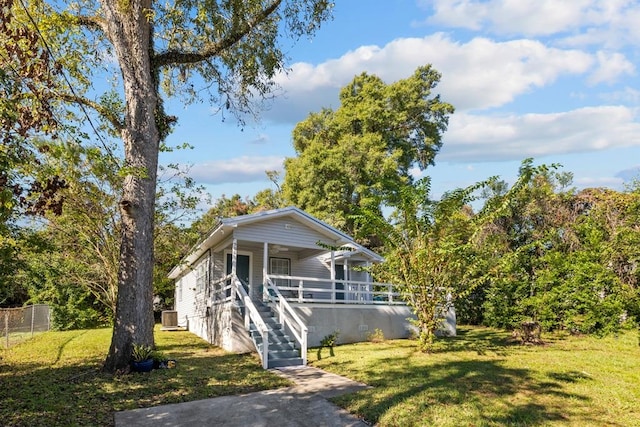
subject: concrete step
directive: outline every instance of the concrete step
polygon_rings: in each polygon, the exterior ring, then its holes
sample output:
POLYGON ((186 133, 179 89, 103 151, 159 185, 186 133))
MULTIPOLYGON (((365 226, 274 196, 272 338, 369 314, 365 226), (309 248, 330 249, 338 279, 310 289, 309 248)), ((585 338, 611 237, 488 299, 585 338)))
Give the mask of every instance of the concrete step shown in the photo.
POLYGON ((268 360, 268 368, 274 368, 292 366, 299 366, 303 365, 303 361, 302 358, 296 357, 294 358, 276 359, 268 360))

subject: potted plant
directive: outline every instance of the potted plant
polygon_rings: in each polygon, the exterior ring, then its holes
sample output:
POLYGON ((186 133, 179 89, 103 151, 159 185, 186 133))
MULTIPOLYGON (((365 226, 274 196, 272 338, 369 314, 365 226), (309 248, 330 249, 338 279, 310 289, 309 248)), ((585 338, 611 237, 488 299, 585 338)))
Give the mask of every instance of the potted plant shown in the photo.
POLYGON ((132 351, 132 367, 134 371, 139 372, 149 372, 153 369, 154 365, 153 354, 153 348, 150 346, 139 344, 134 343, 132 351))
POLYGON ((167 363, 168 359, 162 352, 158 351, 154 351, 152 354, 152 358, 154 362, 154 369, 160 369, 167 368, 167 363))

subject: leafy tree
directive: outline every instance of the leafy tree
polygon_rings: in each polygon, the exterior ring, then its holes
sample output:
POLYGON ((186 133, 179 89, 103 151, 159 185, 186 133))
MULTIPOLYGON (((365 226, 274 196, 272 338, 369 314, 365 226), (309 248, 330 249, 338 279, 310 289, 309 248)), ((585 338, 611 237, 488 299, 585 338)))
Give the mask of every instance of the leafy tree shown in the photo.
MULTIPOLYGON (((485 228, 485 249, 493 253, 495 261, 491 263, 491 273, 484 295, 483 312, 485 324, 514 329, 525 320, 537 320, 545 330, 561 329, 583 333, 606 333, 617 330, 625 313, 633 313, 637 294, 637 269, 634 262, 638 253, 634 246, 638 238, 637 228, 633 222, 633 195, 620 193, 611 190, 589 189, 578 192, 564 190, 570 181, 570 175, 543 170, 534 173, 532 181, 509 204, 508 209, 485 228)), ((502 197, 497 195, 487 203, 501 203, 502 197)))
POLYGON ((293 132, 293 142, 297 157, 285 159, 286 172, 283 187, 283 196, 286 201, 299 207, 337 227, 356 236, 357 232, 352 216, 360 210, 377 211, 380 217, 382 204, 393 205, 401 188, 412 183, 411 169, 416 166, 422 169, 433 163, 435 156, 442 144, 441 137, 447 126, 449 116, 454 108, 432 93, 440 78, 439 73, 428 65, 418 68, 411 77, 386 85, 379 77, 363 73, 342 89, 340 95, 340 107, 336 110, 324 109, 320 112, 310 114, 308 118, 297 125, 293 132))
POLYGON ((429 351, 445 313, 452 304, 459 300, 467 300, 479 288, 491 282, 495 276, 497 267, 494 250, 496 243, 492 232, 493 224, 509 212, 510 207, 529 186, 534 177, 549 170, 546 165, 534 167, 530 158, 522 162, 519 179, 508 189, 493 177, 463 189, 459 189, 446 193, 438 202, 429 198, 429 179, 420 180, 416 185, 407 185, 399 192, 391 222, 387 222, 374 213, 355 217, 362 226, 373 227, 383 239, 386 260, 378 274, 379 279, 398 284, 401 294, 414 311, 419 329, 419 346, 422 350, 429 351), (499 197, 489 199, 478 213, 474 213, 469 205, 484 193, 498 189, 499 197))
POLYGON ((504 205, 501 215, 494 217, 484 228, 482 232, 484 248, 492 274, 486 290, 487 303, 485 303, 484 320, 495 326, 514 328, 531 315, 523 311, 525 307, 519 302, 533 293, 533 283, 539 258, 547 248, 565 240, 570 239, 571 235, 558 233, 558 226, 567 214, 566 203, 560 198, 555 199, 551 198, 560 182, 565 182, 568 178, 554 171, 558 166, 533 168, 531 160, 527 159, 521 168, 519 180, 522 184, 518 192, 505 192, 502 184, 486 202, 485 207, 504 205))
MULTIPOLYGON (((33 111, 52 110, 56 121, 67 112, 86 119, 88 108, 99 114, 102 124, 122 140, 125 164, 122 173, 124 177, 119 207, 121 218, 121 238, 118 279, 118 293, 112 342, 104 369, 111 372, 127 368, 133 343, 153 345, 153 238, 158 150, 176 120, 164 110, 161 87, 168 96, 181 95, 186 102, 198 100, 201 93, 192 83, 192 77, 201 77, 210 101, 236 112, 251 112, 253 96, 266 97, 274 88, 272 77, 285 66, 279 33, 282 29, 294 37, 313 33, 330 14, 331 4, 325 0, 235 0, 215 2, 191 2, 153 3, 149 0, 134 2, 107 0, 69 4, 67 10, 59 10, 66 4, 57 2, 45 3, 38 0, 26 2, 4 0, 2 11, 13 14, 0 28, 3 41, 26 27, 35 38, 35 50, 55 57, 47 70, 63 70, 50 85, 42 75, 34 76, 35 85, 21 85, 17 91, 30 97, 14 97, 33 111), (90 99, 89 92, 93 79, 104 70, 112 70, 119 87, 96 99, 90 99), (117 63, 117 71, 110 66, 117 63)), ((27 61, 12 52, 17 43, 7 43, 0 50, 17 71, 27 61)), ((22 77, 15 71, 9 78, 16 82, 22 77)))
MULTIPOLYGON (((116 307, 120 224, 117 202, 121 193, 120 160, 95 147, 88 147, 73 143, 48 144, 48 156, 46 164, 48 174, 64 171, 69 184, 64 192, 65 204, 60 215, 49 215, 37 234, 47 242, 47 264, 41 261, 42 254, 32 253, 23 258, 29 266, 22 274, 23 280, 30 284, 30 294, 34 300, 52 304, 55 326, 62 329, 110 324, 116 307)), ((190 247, 190 241, 179 221, 190 220, 198 202, 202 199, 202 189, 175 167, 161 167, 162 177, 158 182, 154 243, 157 255, 154 260, 154 295, 163 303, 158 309, 171 304, 173 299, 173 282, 166 278, 167 272, 179 261, 179 257, 190 247)))
POLYGON ((376 273, 378 279, 396 284, 402 296, 416 314, 419 333, 419 348, 424 351, 430 351, 437 332, 453 300, 458 294, 463 295, 473 288, 475 260, 477 256, 472 239, 475 227, 473 214, 468 205, 476 191, 487 183, 480 183, 470 187, 445 194, 441 200, 436 202, 429 198, 429 179, 423 179, 414 186, 405 186, 399 194, 399 201, 390 224, 374 213, 357 217, 363 227, 374 227, 379 235, 384 236, 385 254, 386 261, 376 273))

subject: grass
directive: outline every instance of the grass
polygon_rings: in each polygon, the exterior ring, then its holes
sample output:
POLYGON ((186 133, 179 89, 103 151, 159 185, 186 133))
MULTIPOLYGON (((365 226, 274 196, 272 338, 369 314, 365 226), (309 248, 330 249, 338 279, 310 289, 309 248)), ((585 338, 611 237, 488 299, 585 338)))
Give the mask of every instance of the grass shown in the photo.
POLYGON ((0 345, 5 348, 8 348, 30 339, 42 332, 33 332, 35 333, 27 332, 13 332, 8 334, 8 340, 6 335, 0 335, 0 345))
POLYGON ((416 353, 414 341, 402 340, 345 345, 334 347, 334 357, 325 351, 319 361, 315 351, 309 351, 309 362, 314 366, 367 383, 374 388, 332 399, 335 403, 373 423, 386 426, 640 426, 640 350, 636 331, 606 338, 543 336, 545 346, 524 346, 514 343, 506 333, 486 328, 459 328, 459 337, 438 340, 433 354, 416 353))
MULTIPOLYGON (((438 340, 432 354, 417 353, 414 341, 392 340, 338 346, 330 350, 309 350, 309 364, 373 385, 372 389, 334 398, 334 402, 370 422, 383 426, 640 426, 640 351, 637 334, 632 332, 606 338, 546 336, 544 346, 524 346, 515 344, 507 333, 484 328, 459 328, 459 337, 438 340)), ((262 369, 256 355, 230 355, 187 332, 155 332, 159 350, 179 362, 176 369, 156 370, 150 373, 113 376, 100 373, 99 369, 108 348, 111 333, 109 329, 47 332, 7 350, 0 350, 0 423, 4 426, 113 425, 113 412, 123 410, 268 389, 289 385, 285 380, 262 369)))
POLYGON ((290 384, 276 375, 262 369, 259 360, 253 355, 240 355, 230 354, 208 344, 189 332, 163 332, 156 329, 156 345, 167 357, 177 360, 177 368, 117 376, 100 373, 100 368, 109 346, 111 335, 110 329, 49 332, 37 335, 33 339, 6 350, 0 350, 0 424, 4 426, 113 426, 113 412, 129 409, 189 401, 225 395, 238 394, 285 386, 290 384))

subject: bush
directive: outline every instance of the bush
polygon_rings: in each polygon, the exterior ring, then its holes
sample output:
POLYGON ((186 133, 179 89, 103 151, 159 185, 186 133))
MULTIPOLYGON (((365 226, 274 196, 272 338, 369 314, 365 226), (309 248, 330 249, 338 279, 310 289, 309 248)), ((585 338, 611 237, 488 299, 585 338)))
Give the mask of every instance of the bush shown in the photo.
POLYGON ((377 327, 374 331, 367 334, 367 337, 370 342, 379 343, 384 342, 385 340, 384 334, 382 330, 378 328, 377 327))
POLYGON ((338 338, 339 334, 339 331, 334 331, 334 332, 325 336, 321 341, 321 346, 323 347, 327 347, 331 348, 335 346, 337 343, 338 338))

